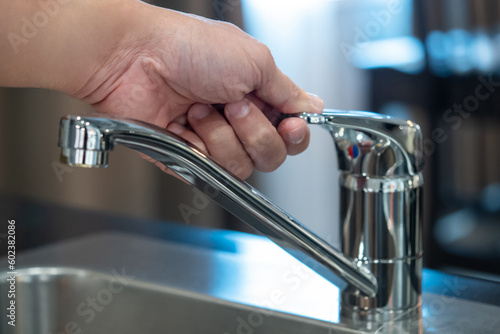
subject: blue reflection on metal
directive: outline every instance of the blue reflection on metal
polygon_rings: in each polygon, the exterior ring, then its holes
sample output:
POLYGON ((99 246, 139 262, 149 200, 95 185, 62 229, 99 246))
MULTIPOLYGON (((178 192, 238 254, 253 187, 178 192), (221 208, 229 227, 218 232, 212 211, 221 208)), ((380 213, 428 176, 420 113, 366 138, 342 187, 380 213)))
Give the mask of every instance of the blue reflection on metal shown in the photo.
POLYGON ((235 252, 217 252, 217 256, 213 260, 217 275, 214 279, 210 293, 212 296, 239 303, 269 310, 269 314, 273 312, 282 312, 335 323, 339 323, 339 289, 294 258, 266 238, 245 234, 230 236, 236 239, 237 248, 235 252))

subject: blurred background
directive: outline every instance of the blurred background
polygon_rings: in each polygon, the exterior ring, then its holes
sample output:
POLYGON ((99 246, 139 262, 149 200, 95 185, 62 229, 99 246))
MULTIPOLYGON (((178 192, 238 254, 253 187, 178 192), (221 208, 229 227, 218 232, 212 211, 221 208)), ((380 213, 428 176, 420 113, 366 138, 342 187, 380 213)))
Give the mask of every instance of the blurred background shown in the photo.
MULTIPOLYGON (((373 111, 413 120, 422 126, 425 140, 425 266, 433 268, 498 280, 500 271, 500 81, 500 0, 169 0, 149 2, 160 6, 234 23, 269 46, 279 67, 303 89, 321 96, 328 108, 373 111)), ((199 226, 249 231, 244 225, 212 202, 196 207, 197 194, 189 187, 160 171, 133 152, 119 147, 112 156, 108 169, 91 170, 66 167, 60 163, 57 142, 59 118, 66 114, 88 114, 93 111, 89 106, 56 92, 37 89, 0 89, 0 208, 27 231, 18 247, 28 248, 101 229, 120 229, 122 225, 107 223, 107 219, 86 222, 88 228, 78 228, 69 220, 54 226, 47 223, 53 218, 47 212, 75 210, 140 221, 135 233, 148 232, 148 224, 166 221, 199 226), (194 208, 188 216, 183 208, 194 208)), ((289 158, 279 170, 269 174, 255 173, 248 181, 275 202, 335 246, 338 242, 338 174, 333 143, 328 132, 313 127, 311 146, 304 154, 289 158)))

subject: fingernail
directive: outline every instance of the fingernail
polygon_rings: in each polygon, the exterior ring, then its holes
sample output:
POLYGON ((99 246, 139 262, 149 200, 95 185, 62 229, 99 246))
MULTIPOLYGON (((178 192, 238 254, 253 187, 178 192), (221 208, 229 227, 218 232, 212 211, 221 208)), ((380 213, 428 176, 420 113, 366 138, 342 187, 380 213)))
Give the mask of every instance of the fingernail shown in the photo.
POLYGON ((289 132, 288 133, 287 138, 288 136, 288 141, 293 144, 297 144, 301 143, 304 139, 306 135, 306 132, 304 128, 302 127, 298 128, 297 128, 289 132))
POLYGON ((179 135, 184 131, 184 127, 178 123, 174 122, 175 123, 171 123, 167 128, 168 131, 172 132, 177 135, 179 135))
POLYGON ((323 100, 316 95, 309 93, 308 94, 310 102, 313 107, 315 112, 320 112, 322 111, 324 107, 324 104, 323 100))
POLYGON ((197 104, 191 108, 189 112, 191 115, 193 117, 197 119, 201 119, 207 116, 211 111, 211 110, 210 106, 201 104, 197 104))
POLYGON ((226 105, 226 117, 233 119, 239 119, 243 118, 248 114, 250 110, 250 106, 248 100, 244 99, 242 101, 226 105))

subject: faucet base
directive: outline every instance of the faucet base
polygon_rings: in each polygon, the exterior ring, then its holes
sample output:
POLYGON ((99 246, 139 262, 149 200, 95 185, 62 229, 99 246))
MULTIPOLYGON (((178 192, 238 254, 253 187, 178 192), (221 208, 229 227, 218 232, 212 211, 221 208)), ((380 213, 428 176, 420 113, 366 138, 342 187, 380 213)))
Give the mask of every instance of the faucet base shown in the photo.
POLYGON ((341 223, 340 232, 343 237, 341 241, 343 253, 360 266, 364 267, 376 277, 378 284, 376 296, 370 298, 354 287, 349 287, 341 292, 341 315, 345 318, 359 323, 365 329, 405 315, 419 306, 421 302, 421 286, 423 263, 421 219, 422 175, 405 178, 369 178, 362 176, 354 176, 344 173, 341 179, 341 223))
MULTIPOLYGON (((376 274, 380 281, 385 283, 379 286, 379 292, 376 297, 372 298, 363 295, 360 291, 353 287, 350 287, 344 290, 341 295, 341 310, 340 314, 343 322, 349 323, 355 328, 362 330, 375 330, 385 324, 405 320, 412 320, 411 323, 421 318, 421 287, 423 263, 422 255, 414 259, 391 261, 391 263, 372 263, 367 265, 371 271, 376 274), (407 280, 401 282, 401 277, 406 277, 407 280)), ((414 333, 411 331, 406 331, 403 333, 414 333)))
POLYGON ((390 329, 382 331, 385 333, 405 333, 414 334, 421 333, 422 326, 417 325, 422 319, 422 303, 420 299, 418 304, 408 309, 391 310, 381 309, 362 310, 350 308, 341 308, 341 323, 347 324, 352 328, 364 331, 380 331, 381 328, 388 325, 396 327, 392 330, 390 329), (404 330, 400 327, 403 325, 405 326, 404 330))

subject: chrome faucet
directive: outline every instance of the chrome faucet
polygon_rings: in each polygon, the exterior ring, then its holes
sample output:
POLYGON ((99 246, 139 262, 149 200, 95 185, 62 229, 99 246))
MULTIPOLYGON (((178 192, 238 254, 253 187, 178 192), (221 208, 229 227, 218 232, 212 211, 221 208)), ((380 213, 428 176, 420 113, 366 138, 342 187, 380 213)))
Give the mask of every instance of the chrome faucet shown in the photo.
POLYGON ((161 162, 185 180, 206 193, 222 206, 274 242, 309 267, 342 289, 341 302, 342 316, 357 322, 378 322, 400 316, 419 308, 421 302, 422 240, 421 236, 423 169, 422 139, 419 127, 410 121, 403 121, 372 113, 326 110, 321 114, 295 114, 287 117, 299 117, 311 124, 321 125, 331 132, 336 146, 341 174, 340 186, 341 202, 340 222, 341 250, 335 249, 310 231, 290 215, 272 203, 251 186, 235 177, 196 147, 164 129, 139 121, 110 116, 85 117, 81 116, 67 116, 61 119, 59 142, 62 160, 71 165, 87 167, 107 166, 109 152, 118 144, 137 150, 161 162))

